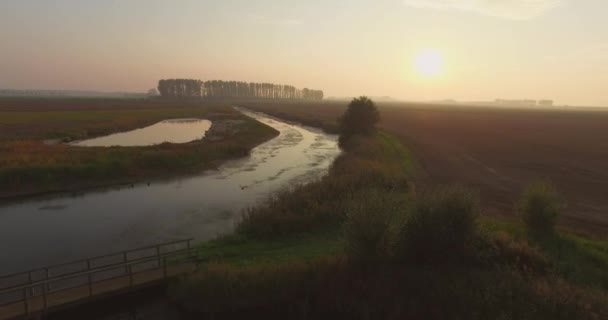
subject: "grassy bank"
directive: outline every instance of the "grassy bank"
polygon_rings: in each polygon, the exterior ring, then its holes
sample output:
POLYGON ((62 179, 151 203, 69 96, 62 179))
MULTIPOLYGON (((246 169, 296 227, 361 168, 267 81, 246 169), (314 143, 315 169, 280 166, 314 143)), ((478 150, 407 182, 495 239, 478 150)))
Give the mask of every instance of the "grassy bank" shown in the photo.
POLYGON ((86 188, 125 183, 192 173, 218 165, 221 161, 246 155, 251 148, 275 136, 277 131, 241 114, 229 107, 191 105, 184 107, 154 106, 149 108, 139 105, 135 108, 128 109, 128 102, 125 109, 55 110, 0 111, 0 194, 0 198, 8 199, 17 196, 56 191, 77 191, 86 188), (44 140, 70 141, 89 138, 142 127, 170 118, 205 118, 217 123, 226 120, 241 120, 231 132, 221 139, 210 141, 200 140, 185 144, 163 144, 147 147, 75 147, 61 143, 49 144, 44 140))
POLYGON ((173 283, 169 296, 188 314, 223 319, 240 318, 253 315, 270 318, 331 319, 341 318, 366 319, 602 319, 608 316, 607 280, 608 258, 608 242, 559 233, 543 239, 530 238, 521 223, 506 222, 478 214, 473 196, 459 191, 430 196, 417 193, 408 178, 417 168, 408 151, 390 134, 379 132, 375 135, 354 137, 345 146, 345 152, 335 162, 326 177, 309 185, 294 187, 247 211, 235 234, 202 245, 197 252, 201 262, 197 272, 173 283))

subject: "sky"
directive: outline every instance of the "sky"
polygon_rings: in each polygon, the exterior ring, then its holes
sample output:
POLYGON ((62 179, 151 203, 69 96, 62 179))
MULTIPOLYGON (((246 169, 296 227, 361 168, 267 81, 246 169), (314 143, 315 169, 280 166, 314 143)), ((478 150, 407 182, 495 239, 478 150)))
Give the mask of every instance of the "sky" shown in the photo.
POLYGON ((559 104, 594 106, 608 106, 608 2, 604 0, 253 0, 54 0, 0 0, 0 89, 57 89, 123 91, 148 91, 162 78, 215 79, 279 83, 325 90, 325 96, 348 97, 363 95, 384 96, 410 100, 456 99, 466 101, 505 99, 554 99, 559 104))

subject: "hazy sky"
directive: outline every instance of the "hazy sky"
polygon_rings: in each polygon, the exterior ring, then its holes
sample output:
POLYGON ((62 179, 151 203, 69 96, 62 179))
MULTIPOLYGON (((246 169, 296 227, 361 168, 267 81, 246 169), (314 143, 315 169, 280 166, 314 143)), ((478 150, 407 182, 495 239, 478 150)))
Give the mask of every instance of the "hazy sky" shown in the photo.
POLYGON ((323 89, 327 96, 384 95, 413 100, 437 99, 484 100, 499 98, 551 98, 562 104, 591 105, 608 105, 608 0, 251 0, 96 0, 0 0, 0 88, 69 89, 143 91, 156 86, 157 79, 173 77, 273 82, 323 89), (415 66, 420 53, 430 50, 442 58, 441 74, 426 78, 415 66))

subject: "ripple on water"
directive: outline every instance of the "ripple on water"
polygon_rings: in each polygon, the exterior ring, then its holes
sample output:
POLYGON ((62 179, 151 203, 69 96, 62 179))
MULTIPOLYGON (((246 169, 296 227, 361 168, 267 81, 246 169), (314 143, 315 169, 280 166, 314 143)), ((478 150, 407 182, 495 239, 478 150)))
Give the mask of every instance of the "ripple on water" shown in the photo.
POLYGON ((38 208, 38 210, 41 210, 56 211, 65 209, 69 206, 61 204, 56 204, 58 205, 46 205, 38 208))

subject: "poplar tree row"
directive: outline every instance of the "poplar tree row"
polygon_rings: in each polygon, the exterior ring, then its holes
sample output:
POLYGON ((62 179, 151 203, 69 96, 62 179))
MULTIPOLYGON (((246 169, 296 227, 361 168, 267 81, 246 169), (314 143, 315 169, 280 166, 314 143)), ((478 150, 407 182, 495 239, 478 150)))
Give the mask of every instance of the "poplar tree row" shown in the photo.
POLYGON ((306 88, 300 90, 292 86, 286 85, 279 85, 268 83, 253 83, 230 81, 213 80, 204 82, 200 80, 186 79, 168 79, 159 81, 158 90, 162 97, 177 98, 213 98, 240 97, 274 99, 295 99, 322 100, 324 96, 323 90, 314 90, 306 88))

